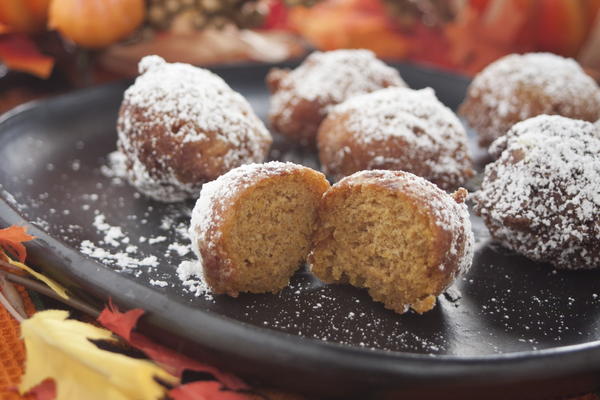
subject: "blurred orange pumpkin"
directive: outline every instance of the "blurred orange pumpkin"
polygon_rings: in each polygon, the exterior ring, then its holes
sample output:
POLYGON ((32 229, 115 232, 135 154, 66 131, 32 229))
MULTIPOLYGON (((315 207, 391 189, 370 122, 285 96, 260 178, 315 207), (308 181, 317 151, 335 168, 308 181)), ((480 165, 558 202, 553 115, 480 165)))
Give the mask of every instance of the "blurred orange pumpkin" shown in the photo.
POLYGON ((572 57, 576 55, 585 41, 600 6, 600 2, 593 0, 540 0, 537 15, 538 49, 557 53, 572 57))
POLYGON ((454 63, 460 68, 471 73, 475 73, 497 58, 513 52, 546 51, 572 57, 576 57, 586 42, 590 31, 600 16, 600 0, 471 0, 461 11, 456 19, 445 27, 445 33, 450 43, 449 54, 454 63))
POLYGON ((393 27, 391 21, 387 16, 380 0, 332 0, 319 3, 310 8, 300 7, 293 8, 289 14, 289 20, 290 26, 320 50, 331 50, 339 48, 367 48, 375 52, 380 58, 397 59, 405 57, 408 51, 408 40, 393 27))
POLYGON ((50 0, 0 0, 0 33, 12 32, 10 33, 35 33, 45 29, 46 25, 48 7, 50 0))
POLYGON ((127 37, 143 22, 145 15, 145 0, 52 0, 49 11, 49 27, 57 30, 64 36, 80 46, 91 48, 98 48, 106 46, 127 37))

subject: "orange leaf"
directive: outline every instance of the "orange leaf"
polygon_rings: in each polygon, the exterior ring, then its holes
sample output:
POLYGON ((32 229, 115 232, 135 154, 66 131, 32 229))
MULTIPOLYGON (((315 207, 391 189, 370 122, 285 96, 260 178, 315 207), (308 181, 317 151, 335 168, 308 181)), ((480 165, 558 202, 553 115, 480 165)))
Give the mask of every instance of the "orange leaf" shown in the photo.
POLYGON ((110 301, 108 305, 102 312, 98 318, 98 322, 108 329, 125 339, 133 347, 142 351, 149 357, 156 362, 160 364, 170 373, 180 378, 184 370, 188 370, 211 373, 224 387, 234 390, 247 389, 247 385, 235 376, 224 373, 214 367, 200 363, 154 342, 142 335, 132 331, 139 318, 145 311, 137 308, 124 313, 120 312, 116 306, 110 301))
POLYGON ((198 381, 176 387, 169 392, 169 395, 175 400, 196 400, 200 399, 205 400, 249 400, 254 397, 242 393, 231 391, 222 390, 223 388, 219 382, 211 381, 198 381))
POLYGON ((49 78, 54 65, 54 59, 39 52, 32 40, 24 35, 16 34, 8 34, 0 37, 0 59, 5 63, 8 68, 29 73, 44 79, 49 78))
POLYGON ((35 237, 27 234, 24 226, 12 226, 4 229, 0 229, 0 248, 13 254, 20 262, 24 262, 26 258, 26 247, 21 243, 34 239, 35 237))
POLYGON ((110 330, 114 333, 128 341, 131 341, 131 334, 133 329, 136 325, 139 318, 143 315, 145 311, 141 309, 133 309, 125 313, 119 312, 116 306, 112 303, 112 299, 109 299, 109 304, 102 312, 98 318, 98 321, 106 328, 110 330))

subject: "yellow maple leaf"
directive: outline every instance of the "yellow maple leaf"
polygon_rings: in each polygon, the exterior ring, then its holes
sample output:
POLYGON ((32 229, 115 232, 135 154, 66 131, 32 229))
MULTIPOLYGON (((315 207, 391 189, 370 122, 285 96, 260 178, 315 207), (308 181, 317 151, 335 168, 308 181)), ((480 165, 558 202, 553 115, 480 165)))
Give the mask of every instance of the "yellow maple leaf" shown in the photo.
POLYGON ((68 312, 60 310, 40 311, 20 325, 27 352, 25 373, 19 386, 20 393, 24 394, 47 378, 54 379, 56 386, 56 400, 132 400, 159 399, 165 397, 166 389, 154 379, 173 384, 177 383, 177 379, 155 364, 147 360, 133 358, 125 355, 100 349, 89 340, 101 340, 116 341, 115 337, 108 330, 75 320, 68 319, 68 312))
POLYGON ((23 270, 34 276, 34 277, 43 282, 51 289, 60 296, 65 299, 69 299, 66 289, 64 287, 53 280, 40 273, 37 272, 26 265, 18 261, 13 260, 9 257, 7 257, 10 264, 23 270))

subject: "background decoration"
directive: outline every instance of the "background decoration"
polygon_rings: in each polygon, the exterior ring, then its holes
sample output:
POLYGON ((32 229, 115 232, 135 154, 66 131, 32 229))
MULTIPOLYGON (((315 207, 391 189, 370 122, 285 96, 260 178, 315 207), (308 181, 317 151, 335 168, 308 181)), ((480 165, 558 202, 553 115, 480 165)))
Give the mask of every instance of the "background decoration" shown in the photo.
POLYGON ((55 64, 74 86, 87 85, 134 74, 140 58, 148 54, 157 54, 168 60, 207 65, 248 61, 275 62, 298 57, 311 49, 370 48, 381 58, 424 63, 466 74, 474 74, 495 59, 512 52, 546 51, 576 58, 592 71, 600 71, 600 0, 232 0, 22 0, 6 0, 0 6, 0 58, 8 68, 33 74, 48 79, 55 64), (47 40, 51 36, 58 37, 59 47, 56 40, 47 40))
POLYGON ((143 21, 145 16, 145 0, 53 0, 50 4, 49 13, 48 28, 57 30, 65 38, 81 46, 91 48, 101 48, 123 39, 135 31, 143 21))
POLYGON ((26 249, 22 243, 35 239, 21 226, 12 226, 0 230, 0 313, 0 358, 3 368, 0 374, 0 398, 9 400, 25 398, 41 400, 111 399, 161 399, 168 394, 171 399, 202 399, 237 400, 268 399, 249 387, 236 377, 162 346, 134 331, 137 321, 145 313, 140 308, 121 313, 111 302, 100 312, 76 299, 65 296, 65 290, 43 275, 18 261, 12 260, 8 254, 22 261, 26 260, 26 249), (61 310, 36 311, 25 288, 11 284, 10 279, 19 281, 36 290, 85 312, 87 316, 79 316, 83 321, 68 318, 68 312, 61 310), (14 263, 23 264, 25 270, 47 284, 50 289, 42 290, 28 279, 18 278, 20 270, 14 271, 14 263), (182 382, 185 371, 194 371, 205 375, 203 379, 182 382), (98 322, 104 329, 93 323, 96 317, 98 322), (26 397, 19 396, 17 384, 20 392, 26 397))
POLYGON ((67 319, 68 312, 60 310, 39 311, 21 324, 21 332, 27 352, 25 367, 25 373, 19 386, 20 392, 25 393, 46 379, 54 380, 57 400, 96 399, 100 400, 109 399, 119 400, 134 399, 161 399, 167 391, 168 386, 176 384, 179 380, 155 364, 143 359, 135 358, 103 349, 101 343, 114 343, 115 339, 110 331, 80 321, 67 319))

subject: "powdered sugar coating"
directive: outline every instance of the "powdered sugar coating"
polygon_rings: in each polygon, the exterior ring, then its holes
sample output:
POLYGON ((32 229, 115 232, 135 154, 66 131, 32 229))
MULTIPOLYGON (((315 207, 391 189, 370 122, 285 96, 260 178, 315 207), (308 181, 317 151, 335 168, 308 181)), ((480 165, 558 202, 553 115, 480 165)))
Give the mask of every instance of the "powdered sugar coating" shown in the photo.
POLYGON ((556 268, 586 269, 600 267, 600 222, 598 218, 600 212, 600 137, 592 123, 555 116, 543 115, 522 122, 514 126, 507 137, 498 139, 491 147, 497 152, 501 151, 498 160, 487 166, 481 190, 474 194, 475 210, 484 220, 493 237, 507 247, 536 261, 552 263, 556 268))
MULTIPOLYGON (((327 107, 341 102, 352 96, 370 92, 381 88, 381 82, 385 79, 392 81, 400 85, 406 86, 396 70, 386 65, 375 57, 374 53, 369 50, 358 49, 360 50, 338 50, 326 52, 314 52, 310 54, 302 65, 295 69, 285 78, 285 82, 293 83, 296 96, 306 100, 324 100, 328 102, 327 107)), ((286 94, 281 92, 273 98, 274 102, 286 94)))
POLYGON ((159 56, 147 56, 140 61, 139 68, 141 74, 132 86, 126 90, 118 121, 119 147, 127 159, 127 176, 130 182, 146 195, 162 201, 177 201, 196 195, 202 184, 243 163, 261 162, 266 155, 272 139, 269 133, 243 97, 228 86, 221 78, 207 70, 180 63, 167 63, 159 56))
POLYGON ((507 149, 511 143, 516 141, 524 143, 528 140, 541 140, 546 135, 555 140, 555 138, 563 138, 568 141, 574 137, 590 135, 595 136, 600 140, 600 131, 596 130, 590 129, 591 124, 589 122, 567 118, 559 116, 545 115, 540 115, 523 121, 516 124, 503 136, 494 141, 489 148, 489 154, 496 158, 500 157, 503 151, 507 149))
MULTIPOLYGON (((255 184, 270 177, 296 172, 308 168, 297 164, 286 162, 271 161, 263 164, 248 164, 235 168, 211 182, 207 183, 203 186, 198 199, 192 211, 189 233, 193 251, 201 262, 204 261, 199 247, 204 247, 209 251, 214 251, 221 234, 219 227, 223 220, 223 215, 225 211, 232 203, 236 197, 255 184)), ((222 259, 225 266, 230 265, 230 259, 222 259)), ((219 272, 225 275, 230 271, 226 269, 219 272)))
POLYGON ((321 126, 317 140, 321 162, 325 172, 337 179, 363 169, 384 169, 408 171, 434 182, 444 189, 453 189, 464 183, 467 178, 473 175, 468 149, 466 131, 454 113, 440 102, 431 88, 416 90, 399 87, 391 87, 367 94, 356 96, 334 107, 321 126))
POLYGON ((275 89, 270 101, 269 118, 276 129, 283 134, 313 140, 319 124, 333 106, 353 96, 371 92, 389 86, 406 86, 398 72, 375 57, 374 53, 368 50, 336 50, 327 52, 312 52, 299 67, 291 71, 276 70, 270 74, 270 78, 275 77, 275 89))
POLYGON ((492 63, 476 76, 469 88, 465 102, 461 107, 461 112, 481 137, 480 143, 487 145, 497 138, 505 134, 514 123, 540 114, 553 114, 595 122, 600 116, 600 89, 594 79, 587 75, 575 60, 548 53, 530 53, 521 55, 515 54, 504 57, 492 63))

